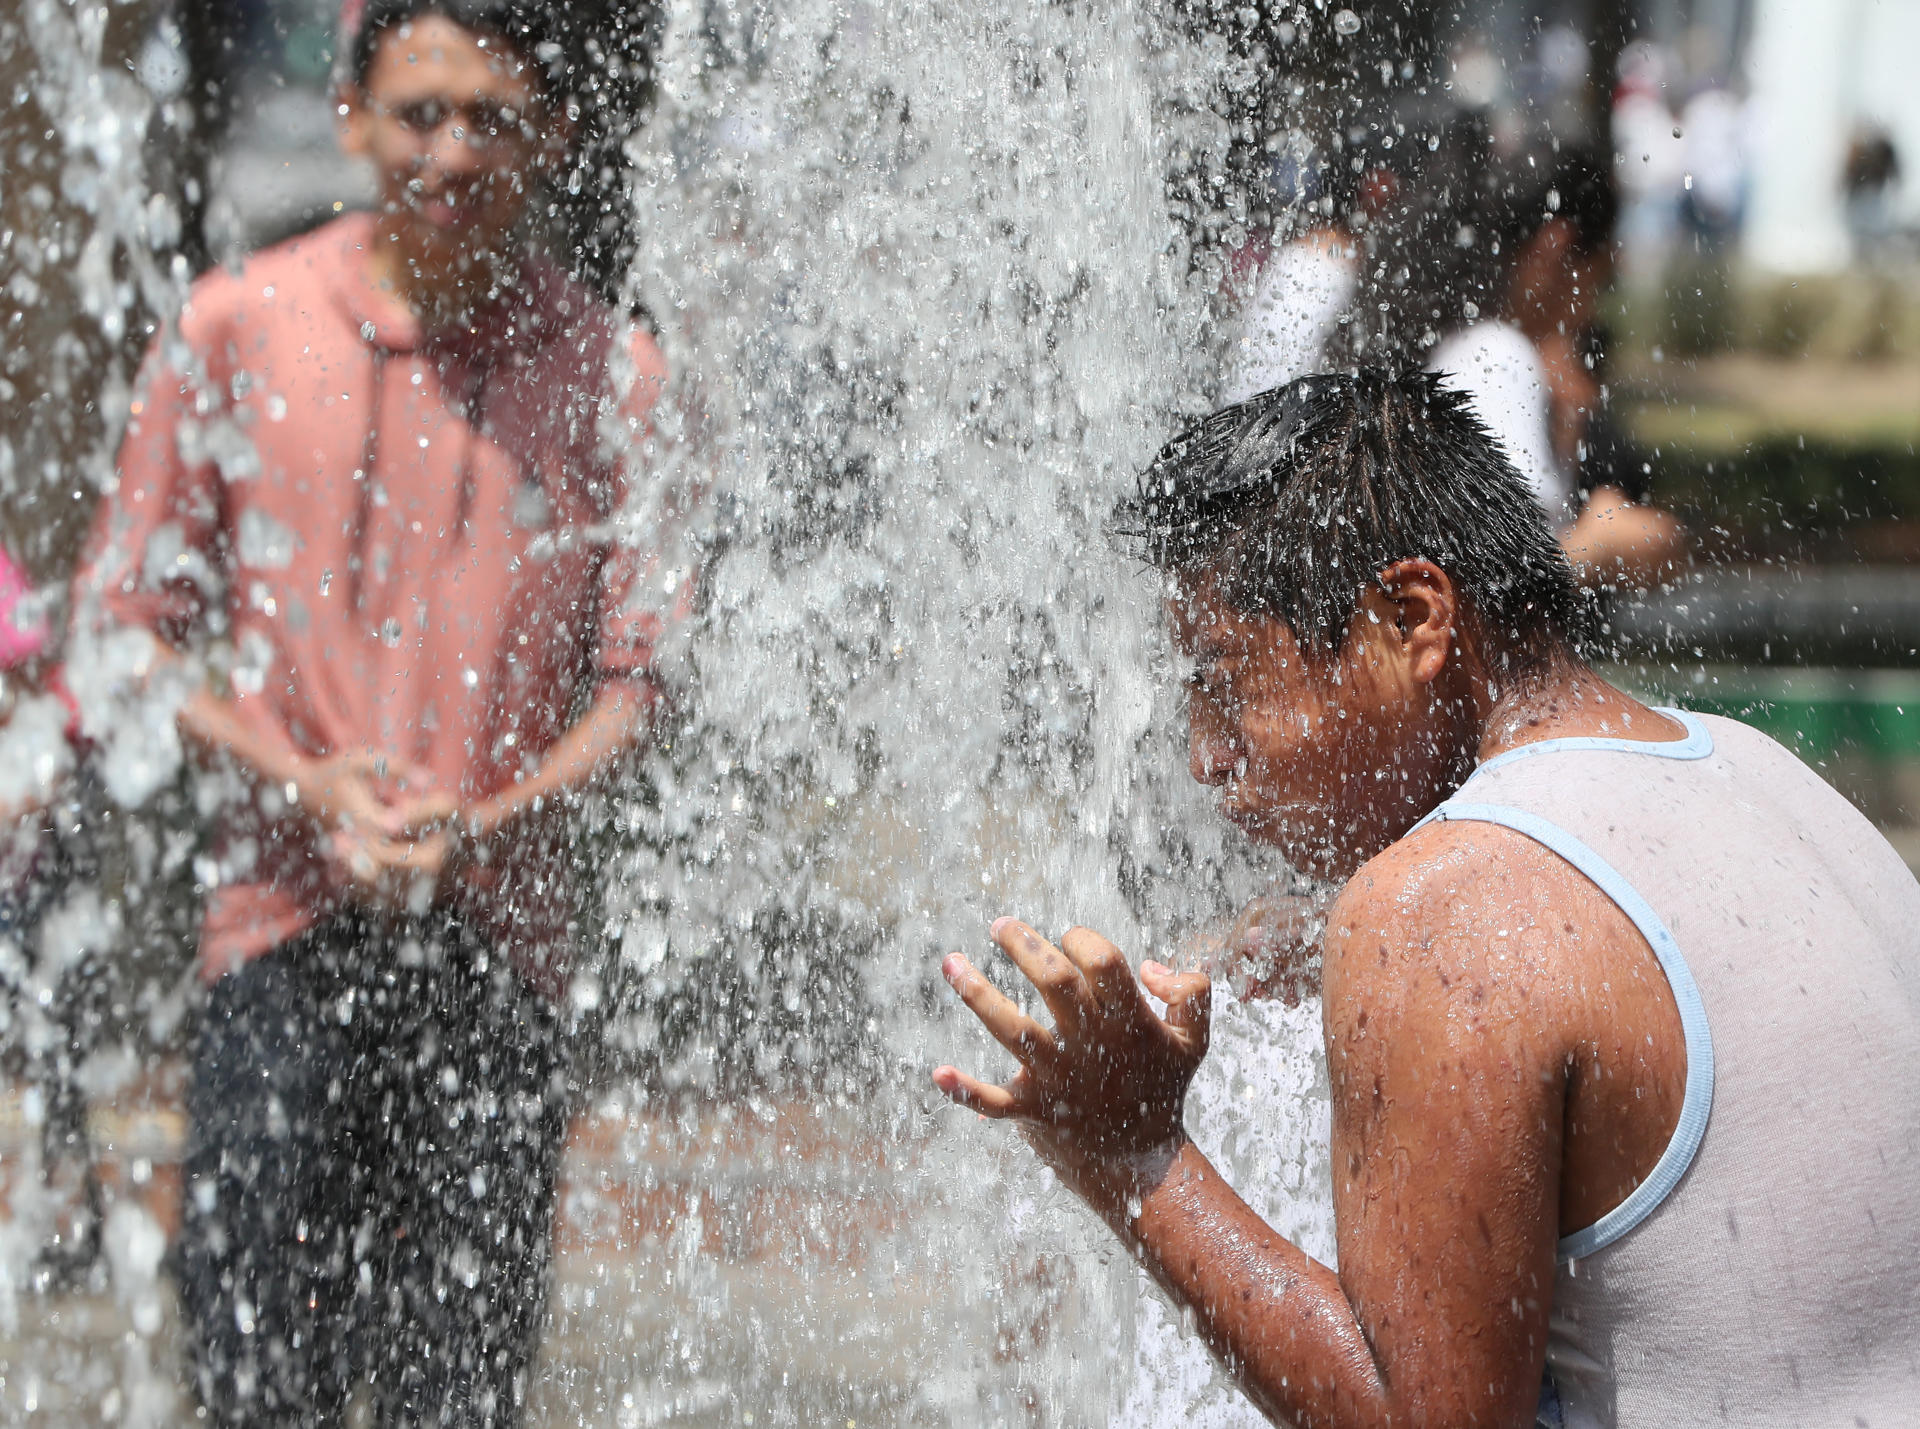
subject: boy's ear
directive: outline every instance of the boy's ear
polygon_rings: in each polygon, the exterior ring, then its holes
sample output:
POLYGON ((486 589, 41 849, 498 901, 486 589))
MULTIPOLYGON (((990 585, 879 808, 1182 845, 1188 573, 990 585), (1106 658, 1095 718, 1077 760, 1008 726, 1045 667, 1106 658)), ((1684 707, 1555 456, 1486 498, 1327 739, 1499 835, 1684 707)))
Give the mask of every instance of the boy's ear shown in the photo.
POLYGON ((1417 682, 1429 684, 1441 676, 1455 647, 1460 613, 1458 594, 1446 572, 1427 559, 1400 561, 1382 571, 1377 585, 1367 590, 1363 598, 1383 624, 1389 626, 1409 675, 1417 682))
POLYGON ((334 109, 337 142, 343 153, 364 158, 369 153, 371 140, 369 129, 370 119, 367 97, 357 84, 343 83, 335 87, 332 94, 334 109))

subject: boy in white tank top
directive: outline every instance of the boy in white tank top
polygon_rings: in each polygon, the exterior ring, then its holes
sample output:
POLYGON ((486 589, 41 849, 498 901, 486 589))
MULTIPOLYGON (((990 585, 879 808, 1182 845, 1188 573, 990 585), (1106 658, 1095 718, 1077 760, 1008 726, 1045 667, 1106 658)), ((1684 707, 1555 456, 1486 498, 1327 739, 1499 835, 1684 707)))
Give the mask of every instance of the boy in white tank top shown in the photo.
POLYGON ((1889 1425, 1912 1422, 1920 1387, 1920 887, 1871 825, 1779 746, 1737 723, 1648 708, 1600 680, 1575 653, 1578 602, 1566 562, 1519 478, 1455 396, 1426 376, 1311 377, 1216 414, 1161 452, 1123 514, 1167 584, 1174 637, 1191 659, 1191 771, 1221 791, 1222 813, 1308 871, 1348 880, 1327 922, 1323 984, 1338 1269, 1308 1257, 1253 1212, 1185 1136, 1182 1100, 1208 1044, 1209 979, 1127 959, 1097 933, 1074 928, 1055 945, 1008 917, 991 936, 1041 992, 1053 1026, 1027 1016, 957 953, 945 960, 947 980, 1020 1065, 1003 1086, 942 1066, 933 1080, 959 1104, 1018 1123, 1038 1152, 1135 1252, 1255 1403, 1277 1421, 1317 1425, 1889 1425))

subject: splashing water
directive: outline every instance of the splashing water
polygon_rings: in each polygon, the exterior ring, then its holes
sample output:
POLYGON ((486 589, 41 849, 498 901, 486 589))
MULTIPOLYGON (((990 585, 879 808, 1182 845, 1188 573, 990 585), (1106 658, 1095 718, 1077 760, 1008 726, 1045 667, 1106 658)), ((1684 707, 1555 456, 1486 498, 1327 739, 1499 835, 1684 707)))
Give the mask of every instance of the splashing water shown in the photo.
MULTIPOLYGON (((535 1419, 555 1423, 1146 1423, 1209 1382, 1205 1359, 1143 1295, 1139 1274, 1016 1142, 939 1103, 925 1074, 940 1059, 992 1069, 1003 1059, 948 1003, 936 959, 1011 911, 1054 933, 1077 921, 1106 931, 1138 961, 1236 905, 1280 872, 1233 847, 1184 772, 1183 725, 1153 584, 1105 535, 1112 504, 1175 422, 1207 408, 1222 247, 1241 238, 1222 93, 1239 71, 1218 46, 1137 5, 893 7, 825 0, 723 10, 678 0, 663 15, 654 117, 634 138, 632 296, 658 323, 678 389, 628 525, 673 549, 662 600, 689 566, 704 571, 705 605, 671 652, 678 720, 633 775, 578 822, 576 854, 599 872, 591 933, 605 936, 568 995, 574 1021, 601 1049, 587 1097, 599 1140, 576 1141, 561 1213, 568 1223, 535 1419), (660 493, 705 491, 691 517, 660 493)), ((1216 1053, 1194 1091, 1194 1132, 1230 1175, 1282 1188, 1264 1210, 1319 1252, 1328 1239, 1316 1010, 1242 1007, 1222 989, 1216 1053)), ((176 308, 181 273, 154 257, 169 241, 105 134, 137 139, 148 96, 107 94, 83 124, 80 97, 108 81, 63 6, 31 0, 46 86, 103 180, 84 201, 105 251, 139 250, 132 271, 150 308, 176 308)), ((140 680, 140 651, 98 648, 76 659, 84 703, 131 702, 106 745, 109 792, 137 807, 178 772, 170 692, 140 680)), ((119 1412, 167 1423, 169 1349, 156 1315, 157 1231, 124 1201, 106 1222, 109 1283, 136 1333, 111 1388, 119 1412)), ((17 1204, 4 1283, 20 1286, 32 1240, 17 1204)), ((101 279, 91 291, 129 313, 134 295, 101 279)), ((1216 1384, 1212 1414, 1242 1413, 1216 1384)))
MULTIPOLYGON (((1202 800, 1186 791, 1176 710, 1163 675, 1156 594, 1102 534, 1113 501, 1177 415, 1203 406, 1207 316, 1218 274, 1168 216, 1168 176, 1201 185, 1226 139, 1209 106, 1218 57, 1136 12, 913 12, 803 5, 714 37, 675 14, 661 68, 661 109, 640 140, 637 285, 706 415, 724 505, 707 619, 690 637, 692 737, 652 763, 660 805, 637 820, 648 836, 608 899, 626 918, 620 964, 659 987, 651 1003, 728 982, 789 1010, 781 1058, 804 1063, 852 1040, 851 1057, 825 1084, 860 1107, 913 1209, 908 1235, 923 1283, 944 1288, 938 1318, 991 1307, 993 1323, 940 1344, 956 1422, 1021 1403, 1046 1422, 1107 1422, 1093 1407, 1126 1371, 1127 1351, 1089 1353, 1133 1316, 1134 1272, 1107 1257, 1100 1234, 1018 1153, 931 1106, 924 1071, 942 1057, 996 1065, 982 1038, 953 1039, 931 977, 938 954, 1010 910, 1057 930, 1077 921, 1105 929, 1138 957, 1171 940, 1219 890, 1224 861, 1202 800), (836 940, 857 950, 857 996, 826 995, 822 955, 836 940)), ((692 1079, 727 1054, 691 1035, 667 1065, 692 1079)), ((612 1029, 642 1044, 666 1031, 646 1010, 612 1029)))
MULTIPOLYGON (((722 497, 708 619, 690 636, 696 757, 672 764, 663 819, 689 818, 692 853, 662 865, 658 897, 679 921, 720 894, 712 921, 770 901, 791 915, 847 902, 898 946, 940 947, 963 923, 1019 906, 1043 921, 1102 920, 1141 941, 1171 766, 1139 755, 1166 746, 1151 664, 1158 646, 1156 596, 1102 535, 1114 499, 1177 413, 1197 406, 1207 281, 1167 216, 1161 178, 1181 130, 1197 150, 1215 121, 1165 81, 1197 60, 1138 18, 1078 14, 919 16, 825 6, 784 13, 763 32, 717 39, 745 51, 744 79, 719 101, 701 90, 708 42, 692 24, 670 26, 659 114, 640 140, 638 295, 668 323, 668 346, 713 434, 681 458, 712 463, 722 497)), ((894 1008, 927 970, 895 957, 872 969, 878 1000, 894 1008)))

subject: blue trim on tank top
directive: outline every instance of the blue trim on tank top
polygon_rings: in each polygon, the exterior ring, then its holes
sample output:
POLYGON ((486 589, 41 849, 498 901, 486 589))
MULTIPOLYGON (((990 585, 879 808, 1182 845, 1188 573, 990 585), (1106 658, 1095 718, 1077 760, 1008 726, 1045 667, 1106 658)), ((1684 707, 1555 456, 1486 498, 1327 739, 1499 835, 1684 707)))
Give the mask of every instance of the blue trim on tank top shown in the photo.
POLYGON ((1688 732, 1681 740, 1647 741, 1611 737, 1573 736, 1539 741, 1511 748, 1480 763, 1473 772, 1474 776, 1529 758, 1548 753, 1577 750, 1626 752, 1664 758, 1690 760, 1708 757, 1713 751, 1712 735, 1696 715, 1676 708, 1655 707, 1654 712, 1675 720, 1688 732))
MULTIPOLYGON (((1486 822, 1506 827, 1546 847, 1577 869, 1630 918, 1650 946, 1665 973, 1681 1017, 1687 1058, 1686 1084, 1678 1125, 1651 1174, 1614 1208, 1591 1225, 1560 1239, 1556 1252, 1562 1262, 1587 1257, 1620 1239, 1648 1218, 1673 1191, 1689 1167, 1703 1139, 1710 1113, 1715 1080, 1711 1034, 1699 989, 1675 940, 1661 919, 1628 880, 1588 846, 1554 823, 1522 809, 1463 801, 1456 795, 1423 818, 1415 829, 1436 821, 1486 822)), ((1586 738, 1553 739, 1519 747, 1482 764, 1476 774, 1528 754, 1573 749, 1601 749, 1686 759, 1703 758, 1712 753, 1711 735, 1697 718, 1680 710, 1662 710, 1689 730, 1686 740, 1657 742, 1586 738)))

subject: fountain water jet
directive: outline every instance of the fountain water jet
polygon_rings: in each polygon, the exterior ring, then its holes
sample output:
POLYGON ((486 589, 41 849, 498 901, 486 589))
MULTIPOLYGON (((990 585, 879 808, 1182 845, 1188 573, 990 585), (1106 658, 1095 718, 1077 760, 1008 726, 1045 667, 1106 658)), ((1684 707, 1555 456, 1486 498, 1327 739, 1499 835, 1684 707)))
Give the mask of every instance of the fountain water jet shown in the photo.
MULTIPOLYGON (((910 1423, 1107 1423, 1134 1390, 1138 1276, 1013 1140, 984 1155, 923 1081, 934 1061, 981 1051, 933 983, 937 955, 1012 910, 1045 927, 1100 926, 1137 957, 1165 950, 1278 875, 1228 840, 1184 772, 1183 723, 1153 586, 1105 538, 1111 504, 1173 423, 1208 405, 1213 310, 1244 207, 1227 162, 1236 60, 1150 7, 892 7, 823 1, 724 9, 678 0, 662 17, 655 114, 633 140, 633 297, 654 316, 676 373, 680 414, 643 458, 659 476, 624 519, 648 539, 669 531, 706 575, 706 602, 675 648, 680 724, 579 826, 579 852, 604 870, 592 931, 607 938, 574 985, 571 1008, 605 1048, 593 1098, 608 1140, 576 1154, 568 1215, 584 1269, 556 1292, 555 1366, 536 1401, 548 1420, 815 1422, 863 1407, 910 1423), (661 492, 707 494, 691 513, 661 492)), ((1220 1075, 1195 1093, 1203 1137, 1250 1097, 1299 1108, 1309 1121, 1228 1147, 1223 1165, 1297 1158, 1301 1234, 1315 1225, 1312 1056, 1220 1075)), ((102 200, 98 231, 163 250, 157 237, 102 200)), ((1258 1022, 1224 1009, 1221 1040, 1253 1060, 1258 1022)), ((1275 1024, 1296 1042, 1312 1031, 1310 1007, 1275 1024)))

